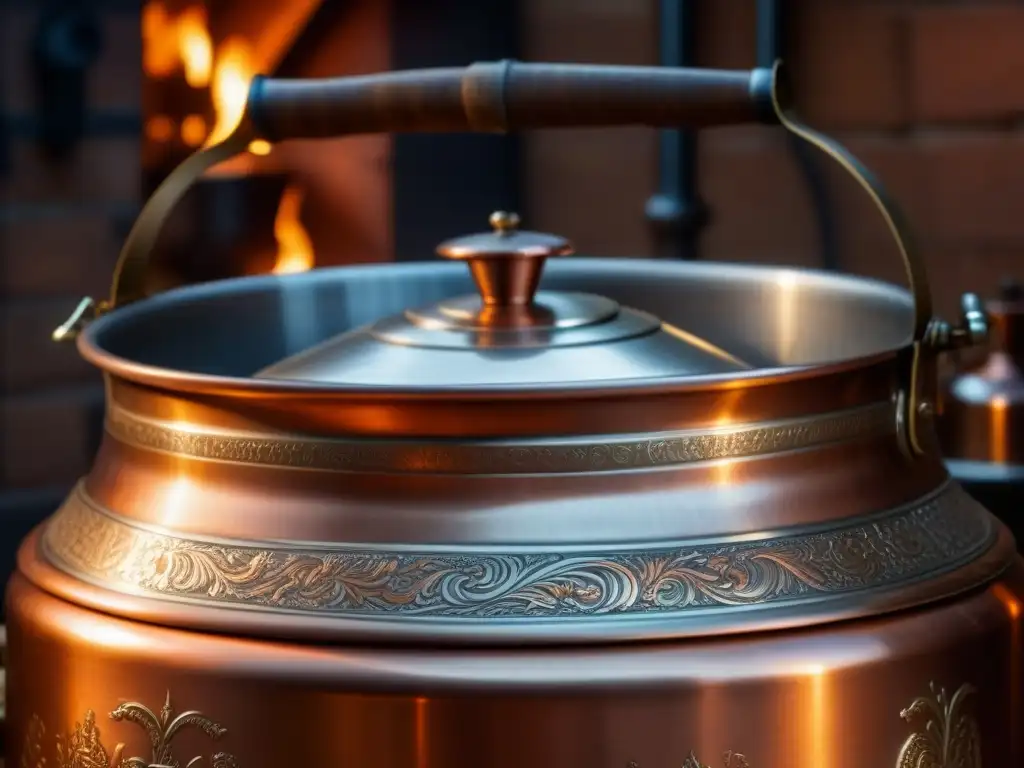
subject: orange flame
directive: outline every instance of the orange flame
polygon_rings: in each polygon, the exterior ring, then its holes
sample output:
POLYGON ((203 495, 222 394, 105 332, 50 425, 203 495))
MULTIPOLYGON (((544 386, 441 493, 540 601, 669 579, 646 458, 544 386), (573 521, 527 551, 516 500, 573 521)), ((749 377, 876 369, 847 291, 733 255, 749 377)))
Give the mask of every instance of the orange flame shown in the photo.
POLYGON ((211 94, 216 114, 216 124, 207 139, 206 146, 221 142, 230 135, 241 121, 245 109, 248 92, 254 73, 250 46, 244 39, 233 37, 227 39, 218 47, 211 85, 211 94))
POLYGON ((282 195, 274 223, 274 233, 278 247, 276 259, 272 272, 276 274, 287 274, 307 271, 314 266, 314 253, 311 240, 300 220, 300 212, 304 195, 299 187, 293 185, 287 187, 282 195))
POLYGON ((143 7, 141 21, 143 45, 143 62, 144 70, 153 77, 166 77, 172 74, 180 63, 175 25, 164 6, 158 2, 150 2, 143 7))
POLYGON ((203 88, 209 86, 213 64, 213 46, 207 26, 205 10, 200 7, 193 7, 184 11, 177 19, 177 28, 178 48, 187 84, 195 88, 203 88))

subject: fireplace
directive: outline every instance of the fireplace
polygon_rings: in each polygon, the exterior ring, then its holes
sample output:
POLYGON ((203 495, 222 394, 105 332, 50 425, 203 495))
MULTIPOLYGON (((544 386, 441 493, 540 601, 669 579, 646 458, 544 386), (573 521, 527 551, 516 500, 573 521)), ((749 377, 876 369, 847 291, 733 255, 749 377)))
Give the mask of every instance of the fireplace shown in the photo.
MULTIPOLYGON (((360 250, 354 233, 375 226, 373 208, 383 209, 387 183, 384 159, 387 138, 373 137, 354 146, 343 144, 331 148, 294 146, 274 147, 264 141, 253 141, 248 152, 215 168, 183 199, 161 242, 153 264, 152 290, 163 290, 177 285, 244 275, 305 271, 317 265, 385 259, 386 240, 360 250), (359 185, 360 194, 372 204, 355 211, 332 187, 325 193, 322 178, 336 173, 359 185), (350 166, 364 164, 368 152, 371 160, 362 173, 353 174, 350 166), (315 247, 310 230, 321 233, 315 247), (347 219, 346 226, 330 226, 347 219)), ((147 0, 141 11, 142 55, 142 172, 144 193, 149 194, 174 167, 196 150, 224 140, 241 121, 249 85, 255 74, 301 73, 312 47, 337 45, 353 51, 353 34, 363 33, 354 66, 360 70, 387 67, 382 4, 308 0, 285 3, 254 0, 147 0), (312 29, 323 39, 310 40, 312 29)))

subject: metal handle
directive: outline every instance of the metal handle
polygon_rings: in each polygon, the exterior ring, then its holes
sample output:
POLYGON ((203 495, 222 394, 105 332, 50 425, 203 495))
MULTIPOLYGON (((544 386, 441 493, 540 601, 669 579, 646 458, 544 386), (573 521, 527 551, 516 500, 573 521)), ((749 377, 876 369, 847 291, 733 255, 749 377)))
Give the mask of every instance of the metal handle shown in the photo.
POLYGON ((890 229, 903 261, 914 303, 912 349, 900 418, 908 454, 922 453, 917 417, 925 411, 920 402, 922 358, 925 351, 936 353, 949 346, 946 340, 978 337, 977 318, 971 317, 971 333, 960 333, 932 317, 932 302, 926 273, 898 209, 873 174, 837 142, 801 124, 791 113, 779 63, 774 68, 737 72, 713 70, 497 62, 455 68, 399 72, 324 80, 274 80, 258 78, 251 87, 245 118, 231 137, 188 158, 165 179, 143 208, 124 245, 114 275, 109 301, 99 305, 85 299, 72 317, 53 334, 56 339, 72 338, 89 317, 142 298, 148 259, 164 221, 185 191, 209 168, 245 150, 254 137, 275 140, 337 136, 371 132, 507 131, 531 128, 639 124, 657 127, 680 125, 698 127, 753 122, 771 115, 793 134, 810 143, 839 163, 870 196, 890 229))

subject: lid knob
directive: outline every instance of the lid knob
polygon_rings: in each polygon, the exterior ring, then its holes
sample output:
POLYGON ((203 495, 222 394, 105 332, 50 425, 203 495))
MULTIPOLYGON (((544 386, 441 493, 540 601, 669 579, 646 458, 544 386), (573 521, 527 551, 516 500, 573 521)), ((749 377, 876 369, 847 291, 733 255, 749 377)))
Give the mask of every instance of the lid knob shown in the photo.
POLYGON ((571 244, 563 238, 552 235, 518 230, 519 216, 513 212, 497 211, 489 216, 493 232, 472 235, 445 242, 436 251, 447 259, 467 261, 485 308, 512 310, 531 308, 538 287, 545 260, 549 257, 567 255, 573 252, 571 244))

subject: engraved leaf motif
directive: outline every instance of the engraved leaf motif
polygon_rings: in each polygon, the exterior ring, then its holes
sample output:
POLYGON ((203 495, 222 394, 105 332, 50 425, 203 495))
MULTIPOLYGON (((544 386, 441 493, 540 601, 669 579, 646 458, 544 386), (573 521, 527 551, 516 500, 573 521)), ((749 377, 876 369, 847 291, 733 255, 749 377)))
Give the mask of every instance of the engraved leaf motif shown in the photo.
MULTIPOLYGON (((729 750, 724 753, 723 758, 723 768, 750 768, 747 758, 742 754, 729 750)), ((697 758, 695 753, 692 750, 683 762, 681 768, 711 768, 711 766, 704 764, 697 758)), ((627 764, 627 768, 640 768, 640 766, 636 761, 631 761, 627 764)))
MULTIPOLYGON (((174 739, 182 729, 189 727, 197 728, 213 740, 221 738, 226 732, 225 728, 200 712, 192 710, 175 715, 169 692, 159 716, 143 704, 136 702, 126 702, 121 704, 110 713, 111 720, 135 723, 148 734, 151 748, 151 758, 147 761, 139 757, 132 757, 122 761, 122 768, 180 768, 181 764, 174 755, 172 748, 174 739)), ((227 753, 218 753, 213 756, 211 763, 215 768, 232 768, 235 764, 235 758, 227 753)), ((187 764, 187 768, 196 768, 204 763, 204 758, 196 755, 187 764)))
MULTIPOLYGON (((215 741, 227 733, 224 727, 197 711, 186 711, 176 716, 168 693, 159 715, 139 702, 124 702, 110 713, 110 718, 115 721, 129 722, 139 726, 149 739, 151 753, 149 759, 138 756, 122 757, 126 746, 118 742, 111 757, 100 740, 101 735, 92 710, 87 711, 82 723, 76 723, 69 736, 56 736, 54 747, 57 768, 181 768, 182 764, 171 748, 176 737, 184 728, 196 728, 215 741)), ((46 768, 47 760, 44 750, 45 726, 39 717, 34 716, 27 729, 21 752, 20 768, 46 768)), ((193 757, 185 764, 185 768, 239 768, 235 756, 225 752, 217 752, 208 758, 201 755, 193 757)))
POLYGON ((975 692, 970 685, 963 685, 948 699, 944 688, 937 688, 933 682, 930 686, 932 695, 917 698, 899 714, 908 722, 925 720, 924 729, 913 734, 906 740, 897 758, 896 768, 981 768, 980 736, 976 720, 967 712, 963 712, 965 700, 975 692))

